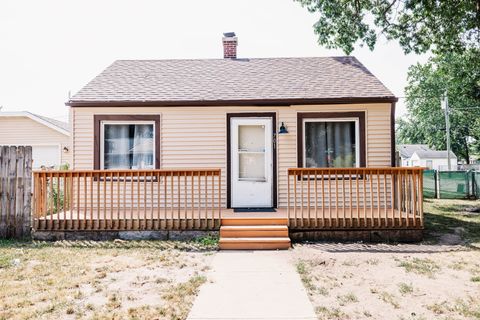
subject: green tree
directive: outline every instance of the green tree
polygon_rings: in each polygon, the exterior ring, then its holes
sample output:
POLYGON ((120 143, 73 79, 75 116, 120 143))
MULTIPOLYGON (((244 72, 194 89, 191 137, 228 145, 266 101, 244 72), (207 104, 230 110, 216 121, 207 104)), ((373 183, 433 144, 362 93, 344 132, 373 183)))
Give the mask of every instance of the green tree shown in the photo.
POLYGON ((365 44, 372 50, 380 36, 384 35, 388 40, 397 39, 405 52, 423 53, 432 49, 438 52, 460 51, 471 46, 478 47, 480 40, 480 0, 295 0, 311 12, 319 15, 318 21, 314 25, 314 30, 318 37, 319 44, 330 48, 339 48, 348 54, 352 52, 356 43, 365 44))
POLYGON ((408 117, 397 120, 397 138, 399 143, 425 143, 440 150, 446 150, 446 137, 444 112, 440 106, 441 97, 447 89, 451 112, 450 117, 451 127, 450 131, 452 151, 459 157, 467 161, 472 153, 479 153, 480 149, 480 49, 469 49, 461 53, 452 52, 438 55, 429 59, 426 64, 417 64, 410 67, 408 75, 408 84, 406 88, 406 103, 408 111, 408 117))

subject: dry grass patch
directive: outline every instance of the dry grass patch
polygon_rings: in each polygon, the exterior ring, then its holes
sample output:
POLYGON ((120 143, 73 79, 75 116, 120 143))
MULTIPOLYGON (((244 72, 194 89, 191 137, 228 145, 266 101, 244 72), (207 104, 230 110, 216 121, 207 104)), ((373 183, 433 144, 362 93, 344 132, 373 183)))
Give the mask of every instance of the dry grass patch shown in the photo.
POLYGON ((344 306, 347 304, 354 303, 358 302, 358 298, 352 293, 346 293, 348 294, 336 296, 340 306, 344 306))
POLYGON ((458 314, 466 318, 471 319, 480 319, 480 298, 470 296, 464 299, 457 299, 453 302, 449 301, 444 301, 437 303, 431 304, 426 307, 437 315, 443 315, 458 314))
POLYGON ((395 309, 399 309, 400 308, 400 304, 398 303, 398 299, 393 295, 387 292, 383 291, 379 293, 379 298, 386 303, 388 303, 392 305, 395 309))
POLYGON ((84 246, 82 242, 65 245, 43 243, 25 244, 2 242, 0 248, 0 319, 153 319, 185 319, 200 285, 205 281, 204 270, 208 270, 212 255, 210 251, 200 252, 178 250, 183 244, 174 245, 167 249, 158 249, 160 245, 153 241, 137 243, 94 243, 84 246))
POLYGON ((434 279, 435 274, 440 270, 440 266, 434 261, 430 259, 426 258, 423 259, 414 257, 413 259, 399 262, 399 266, 404 268, 408 272, 413 272, 418 274, 427 276, 434 279))
POLYGON ((398 284, 399 290, 399 292, 403 295, 404 295, 408 294, 413 293, 413 286, 402 282, 398 284))
POLYGON ((315 311, 320 320, 332 320, 349 319, 349 316, 344 313, 338 308, 328 308, 323 306, 315 307, 315 311))

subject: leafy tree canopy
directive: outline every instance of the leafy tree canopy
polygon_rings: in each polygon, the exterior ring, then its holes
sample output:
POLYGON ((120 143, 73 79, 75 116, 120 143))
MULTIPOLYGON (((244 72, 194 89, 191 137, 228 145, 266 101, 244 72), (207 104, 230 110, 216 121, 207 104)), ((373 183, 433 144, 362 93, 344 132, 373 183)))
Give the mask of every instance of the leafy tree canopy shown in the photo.
POLYGON ((480 0, 294 0, 299 2, 311 12, 319 14, 319 19, 314 25, 314 30, 318 37, 319 44, 330 48, 340 48, 348 54, 352 52, 356 43, 365 44, 372 50, 381 34, 389 40, 397 39, 405 52, 426 53, 429 49, 438 52, 461 51, 465 48, 472 47, 478 47, 480 40, 480 0))
POLYGON ((439 150, 446 150, 445 112, 440 107, 442 94, 447 90, 450 109, 450 118, 451 126, 450 130, 452 151, 460 158, 467 160, 471 153, 480 154, 480 49, 469 49, 460 53, 451 52, 434 56, 425 64, 417 64, 410 67, 408 75, 408 84, 406 88, 406 104, 409 112, 408 117, 397 120, 397 138, 399 143, 425 143, 439 150))

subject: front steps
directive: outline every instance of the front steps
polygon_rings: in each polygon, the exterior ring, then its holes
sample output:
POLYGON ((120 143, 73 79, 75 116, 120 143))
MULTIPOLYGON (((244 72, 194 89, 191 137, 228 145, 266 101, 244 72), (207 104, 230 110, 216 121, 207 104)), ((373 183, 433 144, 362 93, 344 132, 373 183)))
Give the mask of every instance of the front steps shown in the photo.
POLYGON ((221 250, 265 250, 286 249, 290 248, 290 239, 288 233, 288 223, 287 219, 277 218, 258 218, 254 217, 248 218, 243 217, 241 218, 230 218, 222 219, 221 224, 219 245, 221 250))

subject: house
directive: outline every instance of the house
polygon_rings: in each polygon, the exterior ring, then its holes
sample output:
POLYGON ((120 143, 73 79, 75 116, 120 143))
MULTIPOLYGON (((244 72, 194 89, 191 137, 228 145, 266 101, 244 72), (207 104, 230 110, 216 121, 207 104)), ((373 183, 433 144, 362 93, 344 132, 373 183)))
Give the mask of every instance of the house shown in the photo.
POLYGON ((67 123, 53 119, 24 111, 22 112, 0 112, 0 145, 13 145, 18 146, 27 145, 32 146, 33 168, 36 169, 43 167, 57 167, 63 164, 70 164, 72 153, 70 149, 70 135, 69 126, 67 123))
MULTIPOLYGON (((401 166, 410 167, 424 167, 429 169, 440 170, 448 170, 448 160, 447 151, 439 151, 431 149, 427 145, 423 144, 404 144, 402 145, 398 145, 397 149, 399 153, 401 160, 401 166)), ((452 152, 450 152, 451 159, 450 160, 451 166, 451 170, 457 170, 457 159, 456 155, 452 152)))
POLYGON ((431 151, 433 150, 427 146, 429 145, 423 144, 402 144, 397 146, 397 151, 399 152, 401 163, 400 161, 400 165, 405 167, 412 166, 411 159, 412 156, 415 151, 431 151))
MULTIPOLYGON (((413 153, 410 159, 412 167, 413 166, 425 167, 429 169, 447 171, 448 170, 448 156, 447 151, 427 150, 418 150, 413 153)), ((450 170, 455 172, 457 169, 457 159, 456 155, 452 152, 450 152, 450 170)))
POLYGON ((73 170, 52 175, 37 172, 36 230, 206 230, 220 230, 221 248, 284 248, 290 245, 289 237, 322 236, 328 231, 330 236, 338 234, 331 230, 350 230, 350 239, 365 240, 375 236, 370 232, 396 232, 409 240, 419 238, 423 224, 421 193, 421 169, 394 168, 394 116, 396 97, 354 57, 264 58, 237 58, 237 37, 232 32, 223 36, 224 59, 148 60, 119 60, 110 65, 69 100, 72 134, 73 170), (57 178, 66 182, 55 185, 70 195, 67 203, 56 205, 48 200, 48 185, 57 178))

